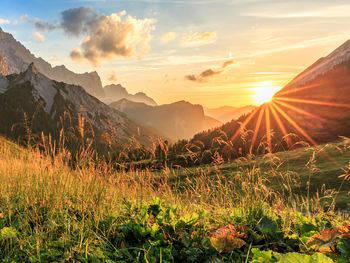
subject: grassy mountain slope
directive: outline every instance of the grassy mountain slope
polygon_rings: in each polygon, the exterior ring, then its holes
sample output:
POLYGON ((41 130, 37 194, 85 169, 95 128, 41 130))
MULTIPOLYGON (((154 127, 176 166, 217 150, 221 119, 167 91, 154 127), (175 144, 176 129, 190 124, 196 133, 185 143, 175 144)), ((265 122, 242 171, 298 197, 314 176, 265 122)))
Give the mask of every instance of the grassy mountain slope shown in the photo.
MULTIPOLYGON (((290 161, 291 168, 287 164, 279 165, 275 158, 259 158, 255 160, 242 160, 222 166, 203 167, 190 170, 164 171, 155 175, 147 171, 115 173, 107 163, 93 165, 85 155, 76 169, 72 170, 66 164, 70 157, 63 151, 50 158, 34 149, 25 149, 0 138, 0 254, 1 261, 29 262, 77 261, 85 262, 192 262, 333 262, 331 258, 346 261, 350 258, 345 249, 349 241, 346 234, 349 215, 333 211, 331 204, 332 194, 325 207, 322 192, 316 195, 312 185, 308 198, 294 189, 286 191, 277 190, 283 185, 297 184, 301 177, 314 170, 316 164, 326 175, 329 170, 337 174, 330 163, 317 159, 299 175, 289 171, 297 163, 303 167, 311 149, 278 155, 282 161, 290 161), (337 238, 335 250, 324 255, 318 253, 310 239, 317 234, 323 235, 324 229, 332 229, 337 238), (270 179, 276 180, 278 184, 269 184, 270 179)), ((332 151, 345 159, 336 158, 345 164, 348 153, 348 143, 329 146, 332 151)))
MULTIPOLYGON (((337 191, 336 200, 332 200, 336 204, 338 208, 346 209, 350 209, 349 203, 350 199, 349 195, 350 181, 340 179, 339 176, 346 174, 350 166, 350 146, 348 138, 342 142, 326 144, 313 147, 300 148, 292 151, 278 152, 278 153, 259 156, 249 156, 245 158, 240 158, 231 162, 222 164, 214 167, 209 165, 195 168, 190 168, 183 170, 177 174, 177 180, 188 180, 183 178, 189 178, 194 179, 193 175, 197 173, 199 168, 205 170, 215 178, 219 174, 224 177, 229 181, 235 182, 235 175, 242 173, 244 171, 248 172, 255 169, 259 169, 259 174, 269 181, 269 185, 275 190, 285 194, 288 192, 297 193, 306 198, 309 193, 315 194, 318 190, 321 194, 321 189, 334 189, 337 191), (284 173, 288 175, 290 181, 286 185, 281 180, 280 175, 284 173)), ((326 197, 321 201, 325 204, 330 200, 326 197)))

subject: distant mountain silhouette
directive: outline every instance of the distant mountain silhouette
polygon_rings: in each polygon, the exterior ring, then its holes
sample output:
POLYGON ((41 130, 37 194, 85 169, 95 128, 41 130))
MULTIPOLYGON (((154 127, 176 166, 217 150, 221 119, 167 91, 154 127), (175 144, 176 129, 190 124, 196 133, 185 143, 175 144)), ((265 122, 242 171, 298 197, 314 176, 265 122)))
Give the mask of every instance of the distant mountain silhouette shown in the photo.
POLYGON ((155 106, 151 106, 144 103, 133 102, 126 99, 122 99, 117 102, 110 104, 110 106, 126 114, 129 118, 142 125, 148 127, 152 127, 159 131, 161 134, 174 141, 180 139, 188 138, 192 137, 195 133, 215 127, 219 126, 222 123, 210 117, 205 116, 203 108, 201 105, 194 105, 185 101, 181 101, 170 104, 155 106))
POLYGON ((148 97, 145 93, 141 92, 139 92, 135 94, 134 95, 129 93, 126 88, 125 88, 120 84, 114 85, 116 84, 112 84, 104 87, 105 97, 103 100, 107 103, 109 102, 110 103, 121 100, 122 99, 126 99, 130 101, 137 102, 141 102, 151 106, 156 106, 157 104, 152 98, 148 97))

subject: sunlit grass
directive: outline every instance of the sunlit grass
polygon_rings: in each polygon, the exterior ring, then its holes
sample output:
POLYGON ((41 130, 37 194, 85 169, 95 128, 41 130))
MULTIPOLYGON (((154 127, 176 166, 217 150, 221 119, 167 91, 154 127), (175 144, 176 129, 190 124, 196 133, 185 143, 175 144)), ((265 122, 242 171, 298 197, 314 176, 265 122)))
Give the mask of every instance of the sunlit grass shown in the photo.
MULTIPOLYGON (((140 262, 155 262, 161 257, 169 257, 174 253, 179 253, 178 257, 189 259, 193 252, 193 262, 201 262, 202 258, 215 257, 231 263, 234 258, 243 258, 248 254, 249 244, 227 254, 215 250, 210 244, 209 234, 216 229, 229 224, 246 226, 251 231, 260 231, 257 227, 264 218, 278 222, 278 227, 283 233, 273 237, 285 243, 288 235, 299 235, 295 230, 301 219, 315 225, 315 230, 345 224, 348 215, 334 211, 335 200, 339 189, 319 188, 312 185, 315 175, 319 165, 313 154, 304 154, 305 150, 261 157, 252 156, 226 164, 177 170, 116 172, 105 161, 98 164, 83 162, 75 170, 68 166, 67 154, 60 153, 52 158, 35 149, 25 149, 0 138, 0 229, 5 229, 0 244, 2 260, 31 261, 35 262, 60 260, 75 261, 83 261, 128 260, 132 262, 137 256, 141 257, 140 262), (304 171, 299 173, 285 165, 288 158, 297 160, 304 171), (152 209, 162 209, 161 217, 153 217, 149 214, 152 209), (125 236, 130 234, 137 235, 138 231, 149 233, 138 238, 125 236), (308 188, 304 189, 305 175, 308 179, 308 188), (167 220, 166 211, 173 211, 167 220), (198 244, 197 238, 208 243, 198 244), (188 241, 183 241, 184 235, 188 235, 188 241)), ((262 234, 260 242, 251 234, 247 234, 247 239, 253 247, 264 249, 273 248, 270 238, 262 234)), ((296 237, 294 248, 281 248, 279 252, 302 251, 309 253, 303 243, 296 237)), ((336 151, 346 157, 348 153, 347 143, 332 146, 332 151, 336 151)), ((306 152, 320 150, 309 148, 306 152)))

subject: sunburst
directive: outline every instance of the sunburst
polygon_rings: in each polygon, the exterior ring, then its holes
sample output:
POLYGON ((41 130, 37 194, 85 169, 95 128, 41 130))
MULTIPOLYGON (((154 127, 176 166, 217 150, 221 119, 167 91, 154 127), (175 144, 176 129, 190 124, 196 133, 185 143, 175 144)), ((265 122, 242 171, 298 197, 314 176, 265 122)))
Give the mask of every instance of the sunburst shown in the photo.
POLYGON ((254 93, 255 93, 254 97, 256 104, 260 105, 270 102, 273 98, 274 94, 281 89, 281 87, 273 84, 272 82, 267 81, 265 82, 260 82, 256 84, 255 83, 254 93))
MULTIPOLYGON (((314 100, 292 98, 280 95, 285 95, 289 92, 291 93, 297 91, 293 90, 294 91, 280 92, 275 97, 273 92, 271 99, 269 93, 259 97, 260 102, 263 102, 263 105, 254 110, 240 125, 240 127, 231 138, 232 143, 242 134, 242 132, 252 122, 253 118, 255 121, 252 138, 248 152, 253 153, 256 148, 257 139, 262 128, 262 121, 265 116, 265 129, 267 146, 266 149, 267 152, 273 152, 272 137, 272 121, 277 124, 278 128, 283 136, 288 147, 292 147, 292 142, 289 134, 293 131, 288 131, 285 122, 291 127, 308 142, 312 145, 317 145, 316 140, 305 130, 302 127, 294 118, 287 113, 284 109, 289 109, 289 112, 295 112, 313 119, 324 122, 327 119, 293 105, 290 103, 298 103, 324 106, 343 107, 350 108, 348 105, 330 102, 314 100)), ((273 87, 272 83, 263 83, 258 87, 273 87)), ((308 86, 306 87, 298 90, 298 91, 308 89, 316 86, 308 86)), ((261 94, 259 90, 255 96, 260 96, 261 94)), ((275 92, 277 92, 281 89, 276 87, 275 92)))
MULTIPOLYGON (((297 113, 301 116, 305 116, 305 119, 309 121, 308 126, 314 125, 312 119, 322 124, 331 121, 322 116, 316 114, 315 111, 311 112, 299 106, 305 104, 312 106, 333 107, 337 108, 350 109, 350 105, 322 100, 312 99, 296 98, 298 92, 312 89, 318 87, 318 85, 307 85, 301 88, 288 90, 284 91, 280 91, 280 87, 273 85, 272 82, 260 82, 255 89, 255 94, 254 98, 257 103, 262 105, 257 108, 245 118, 231 138, 233 144, 239 137, 243 135, 243 131, 247 130, 247 127, 253 127, 251 136, 250 145, 243 146, 252 154, 257 152, 257 141, 259 136, 265 133, 266 145, 265 152, 272 153, 277 149, 273 137, 272 128, 276 125, 277 129, 283 141, 290 150, 294 146, 295 140, 293 134, 299 135, 301 140, 303 139, 311 145, 316 146, 317 142, 309 132, 309 129, 304 129, 302 124, 298 122, 296 118, 293 118, 293 113, 297 113), (287 96, 293 93, 293 97, 287 96), (263 117, 266 120, 263 122, 263 117)), ((328 159, 335 161, 326 154, 325 154, 328 159)))

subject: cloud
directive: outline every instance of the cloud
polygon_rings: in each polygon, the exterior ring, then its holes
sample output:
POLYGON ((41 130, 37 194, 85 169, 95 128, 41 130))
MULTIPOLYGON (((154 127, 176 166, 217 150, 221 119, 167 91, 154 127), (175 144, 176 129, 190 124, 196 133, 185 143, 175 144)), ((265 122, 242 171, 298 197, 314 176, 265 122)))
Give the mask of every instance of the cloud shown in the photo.
POLYGON ((31 18, 27 15, 22 16, 21 20, 25 21, 34 25, 35 29, 39 31, 52 31, 56 29, 61 29, 67 34, 77 36, 87 32, 91 24, 100 17, 94 10, 89 7, 78 7, 80 8, 75 8, 64 10, 66 11, 61 12, 61 19, 59 23, 52 23, 47 21, 43 21, 37 18, 31 18))
POLYGON ((66 15, 62 15, 63 19, 61 25, 65 32, 77 36, 85 33, 86 37, 82 44, 71 52, 71 58, 76 61, 84 59, 95 65, 99 65, 102 61, 114 59, 118 57, 141 57, 149 51, 149 43, 152 37, 151 33, 154 32, 156 20, 152 19, 138 19, 126 14, 126 11, 112 14, 108 16, 96 14, 90 9, 72 9, 67 13, 68 10, 64 11, 66 15), (72 17, 73 14, 77 14, 77 17, 72 17))
MULTIPOLYGON (((120 57, 136 57, 140 58, 148 52, 150 48, 149 44, 152 38, 151 34, 155 29, 156 20, 147 18, 143 19, 139 19, 129 15, 124 11, 107 15, 100 14, 90 7, 79 7, 66 10, 61 13, 61 19, 57 24, 30 18, 26 15, 21 17, 21 20, 26 21, 33 24, 37 31, 51 31, 57 29, 62 29, 67 35, 76 37, 83 36, 85 37, 80 46, 72 50, 70 56, 73 60, 77 61, 86 60, 95 66, 106 60, 111 60, 120 57)), ((36 34, 35 40, 44 39, 36 34)))
POLYGON ((51 23, 39 20, 35 20, 37 21, 33 21, 33 23, 35 27, 38 31, 51 31, 56 29, 60 26, 52 24, 51 23))
POLYGON ((207 79, 215 75, 221 74, 222 72, 222 70, 216 70, 208 69, 202 72, 197 76, 192 74, 190 75, 186 75, 185 78, 186 79, 190 81, 199 82, 203 82, 207 81, 207 79))
POLYGON ((38 32, 34 32, 33 35, 32 34, 34 40, 39 43, 43 43, 45 40, 45 36, 42 34, 38 32))
POLYGON ((166 44, 170 42, 171 42, 177 38, 177 34, 174 32, 170 32, 163 34, 160 39, 161 43, 166 44))
POLYGON ((185 78, 187 80, 195 82, 204 82, 208 80, 210 78, 216 75, 218 75, 224 72, 226 68, 233 64, 235 62, 232 60, 227 60, 229 61, 225 61, 220 68, 216 70, 210 69, 208 69, 202 72, 197 76, 192 74, 190 75, 186 75, 185 78))
POLYGON ((117 75, 113 70, 109 75, 107 79, 108 79, 108 81, 112 82, 116 82, 118 79, 117 75))
POLYGON ((225 61, 222 66, 222 68, 225 68, 233 64, 234 62, 234 60, 227 60, 229 61, 225 61))
POLYGON ((338 33, 340 34, 335 34, 323 37, 316 38, 303 40, 276 48, 262 50, 251 54, 250 57, 255 57, 268 55, 274 53, 284 52, 286 51, 298 49, 303 49, 318 46, 323 46, 331 44, 329 43, 333 43, 336 41, 343 41, 348 38, 348 34, 346 33, 338 33))
POLYGON ((72 50, 70 54, 71 59, 75 60, 76 61, 82 60, 83 59, 83 55, 81 50, 80 48, 76 48, 72 50))
POLYGON ((37 18, 31 18, 27 15, 23 15, 20 19, 33 25, 37 31, 45 32, 48 31, 52 31, 59 28, 61 27, 58 24, 52 23, 45 21, 43 21, 37 18))
POLYGON ((221 70, 215 71, 211 69, 209 69, 204 71, 200 74, 200 78, 204 79, 210 77, 221 73, 222 72, 221 70))
MULTIPOLYGON (((182 34, 178 41, 181 46, 186 47, 194 47, 206 45, 213 43, 217 40, 217 33, 215 32, 190 32, 182 34)), ((170 43, 178 38, 178 34, 174 32, 167 32, 160 37, 160 42, 164 44, 170 43)))
POLYGON ((195 75, 186 75, 185 78, 186 79, 190 81, 199 81, 195 75))
POLYGON ((9 20, 2 18, 0 18, 0 25, 8 24, 11 22, 9 20))
POLYGON ((185 47, 193 47, 207 45, 216 42, 217 38, 217 33, 215 32, 190 32, 183 35, 181 41, 181 45, 185 47))
POLYGON ((68 34, 76 36, 78 36, 84 33, 88 33, 89 32, 92 25, 98 20, 102 17, 102 16, 96 13, 92 8, 88 7, 81 7, 77 8, 74 8, 65 10, 61 14, 62 19, 61 24, 62 29, 68 34))

